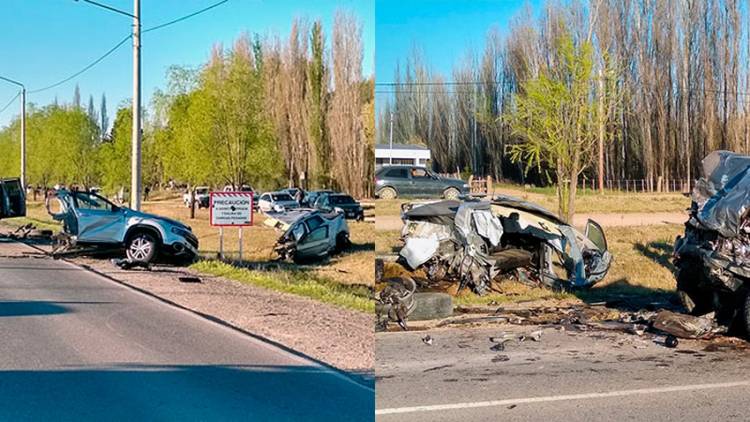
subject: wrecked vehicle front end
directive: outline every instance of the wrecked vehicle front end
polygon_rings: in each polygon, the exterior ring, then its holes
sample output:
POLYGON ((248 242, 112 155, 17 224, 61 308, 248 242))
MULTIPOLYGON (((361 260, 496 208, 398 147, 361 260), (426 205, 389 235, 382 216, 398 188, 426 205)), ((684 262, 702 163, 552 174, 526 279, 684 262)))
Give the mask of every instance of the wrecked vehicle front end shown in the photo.
POLYGON ((312 209, 294 209, 281 212, 267 212, 264 224, 284 232, 274 246, 274 251, 281 260, 290 259, 296 262, 319 260, 348 247, 350 243, 348 226, 344 214, 336 212, 325 213, 312 209))
POLYGON ((608 271, 611 260, 602 228, 592 220, 588 222, 585 235, 544 209, 521 199, 505 196, 499 196, 488 202, 464 201, 444 201, 428 204, 405 204, 402 210, 404 247, 400 251, 400 261, 411 270, 423 269, 429 281, 453 280, 459 282, 459 290, 467 286, 477 294, 485 294, 489 289, 497 276, 511 276, 524 283, 549 287, 555 289, 589 287, 602 279, 608 271))
POLYGON ((750 332, 750 297, 748 291, 750 276, 750 216, 747 211, 750 206, 750 157, 726 151, 715 151, 702 160, 702 176, 696 183, 691 194, 692 201, 688 220, 685 224, 685 234, 676 238, 674 252, 674 263, 677 269, 677 290, 683 304, 692 314, 701 315, 714 311, 721 324, 730 325, 736 321, 742 322, 746 331, 750 332))

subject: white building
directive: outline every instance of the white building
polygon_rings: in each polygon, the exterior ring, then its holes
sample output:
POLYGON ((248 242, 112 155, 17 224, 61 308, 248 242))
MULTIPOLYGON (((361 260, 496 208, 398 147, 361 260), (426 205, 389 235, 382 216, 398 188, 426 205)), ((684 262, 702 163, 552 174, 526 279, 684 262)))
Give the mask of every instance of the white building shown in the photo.
POLYGON ((388 144, 377 144, 375 147, 375 152, 376 166, 386 166, 391 164, 396 165, 415 165, 425 167, 430 167, 431 152, 429 148, 420 145, 400 144, 393 144, 392 147, 388 144))

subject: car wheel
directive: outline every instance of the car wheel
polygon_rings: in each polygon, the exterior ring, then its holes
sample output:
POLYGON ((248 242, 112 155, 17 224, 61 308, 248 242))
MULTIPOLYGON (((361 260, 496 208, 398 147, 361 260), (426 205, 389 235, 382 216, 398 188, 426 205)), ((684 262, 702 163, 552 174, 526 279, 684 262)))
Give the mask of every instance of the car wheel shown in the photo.
POLYGON ((336 240, 336 251, 337 253, 342 251, 348 247, 351 243, 349 238, 349 234, 345 232, 341 232, 337 235, 336 240))
POLYGON ((364 218, 364 213, 361 213, 357 215, 355 221, 361 222, 364 221, 365 217, 364 218))
POLYGON ((126 245, 126 255, 129 260, 135 262, 142 262, 146 263, 151 262, 156 255, 158 247, 158 244, 154 236, 146 232, 139 232, 131 236, 126 245))
POLYGON ((453 188, 449 188, 444 191, 443 195, 444 199, 449 200, 454 200, 458 199, 460 193, 457 189, 453 188))
POLYGON ((389 187, 385 187, 380 191, 378 195, 381 199, 385 199, 388 200, 397 198, 397 193, 394 188, 389 187))

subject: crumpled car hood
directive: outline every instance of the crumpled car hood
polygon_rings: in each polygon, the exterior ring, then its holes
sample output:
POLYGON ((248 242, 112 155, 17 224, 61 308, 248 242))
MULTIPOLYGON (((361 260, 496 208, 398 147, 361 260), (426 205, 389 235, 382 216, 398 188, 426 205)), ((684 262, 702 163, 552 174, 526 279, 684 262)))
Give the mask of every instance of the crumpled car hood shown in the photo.
POLYGON ((738 235, 743 217, 747 214, 750 203, 750 157, 727 151, 714 151, 702 160, 703 177, 697 181, 692 193, 692 198, 698 207, 696 219, 705 227, 718 232, 724 237, 731 238, 738 235))

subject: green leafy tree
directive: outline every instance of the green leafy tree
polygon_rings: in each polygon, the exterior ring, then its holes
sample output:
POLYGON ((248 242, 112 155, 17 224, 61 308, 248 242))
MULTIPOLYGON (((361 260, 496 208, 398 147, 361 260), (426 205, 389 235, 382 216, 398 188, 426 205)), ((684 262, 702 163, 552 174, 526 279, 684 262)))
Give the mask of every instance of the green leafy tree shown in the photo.
POLYGON ((590 161, 596 146, 597 135, 596 124, 598 120, 596 102, 593 94, 594 82, 592 75, 593 51, 591 43, 583 41, 577 46, 569 34, 563 34, 558 39, 555 53, 557 65, 541 71, 538 76, 525 81, 520 92, 513 97, 514 109, 506 116, 519 142, 511 146, 511 157, 514 161, 523 163, 527 171, 531 168, 554 168, 557 186, 559 217, 570 222, 575 210, 575 199, 578 177, 590 161))

